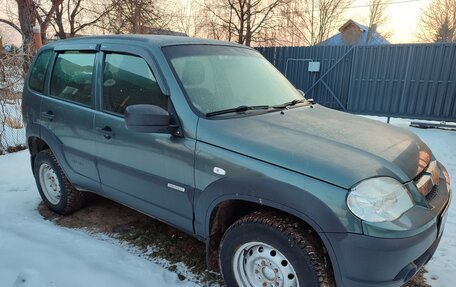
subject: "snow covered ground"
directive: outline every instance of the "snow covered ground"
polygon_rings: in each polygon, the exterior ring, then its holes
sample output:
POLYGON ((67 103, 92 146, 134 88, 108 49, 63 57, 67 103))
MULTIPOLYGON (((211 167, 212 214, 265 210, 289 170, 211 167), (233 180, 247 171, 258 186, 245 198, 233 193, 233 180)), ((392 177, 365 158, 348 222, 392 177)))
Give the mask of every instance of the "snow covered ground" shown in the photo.
MULTIPOLYGON (((86 287, 95 286, 133 286, 137 287, 146 286, 199 286, 190 282, 180 282, 176 275, 158 265, 138 256, 110 240, 92 236, 84 231, 63 228, 43 219, 36 209, 40 200, 30 168, 28 151, 0 156, 0 287, 12 287, 82 286, 86 287)), ((429 273, 427 277, 429 284, 436 287, 452 287, 456 281, 456 207, 454 203, 450 209, 443 239, 434 257, 427 266, 429 273)), ((392 119, 392 124, 408 128, 420 136, 431 148, 436 156, 447 168, 452 178, 452 186, 456 187, 456 131, 448 131, 431 129, 423 130, 408 127, 409 121, 392 119)))
POLYGON ((158 265, 129 252, 125 249, 109 240, 103 240, 94 237, 83 231, 64 228, 55 225, 43 219, 36 209, 40 200, 30 168, 28 151, 24 151, 0 156, 0 287, 45 287, 50 286, 63 287, 118 286, 126 287, 155 286, 159 287, 166 286, 198 286, 192 283, 179 281, 176 274, 166 270, 158 265))

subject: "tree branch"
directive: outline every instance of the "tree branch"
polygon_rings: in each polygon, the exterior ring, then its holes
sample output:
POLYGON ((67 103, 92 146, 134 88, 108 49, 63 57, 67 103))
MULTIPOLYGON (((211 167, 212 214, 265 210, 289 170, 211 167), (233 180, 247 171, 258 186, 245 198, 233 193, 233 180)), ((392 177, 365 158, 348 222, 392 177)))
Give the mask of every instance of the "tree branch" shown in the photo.
POLYGON ((22 37, 24 36, 21 29, 15 24, 12 22, 8 20, 4 19, 1 19, 0 17, 0 22, 4 23, 10 26, 20 33, 22 37))

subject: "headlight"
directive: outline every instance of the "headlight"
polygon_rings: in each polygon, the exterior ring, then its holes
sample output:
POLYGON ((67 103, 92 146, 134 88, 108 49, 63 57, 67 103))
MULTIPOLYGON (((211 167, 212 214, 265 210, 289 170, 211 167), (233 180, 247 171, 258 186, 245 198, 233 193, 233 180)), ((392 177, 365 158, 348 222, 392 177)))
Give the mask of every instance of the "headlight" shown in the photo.
POLYGON ((415 205, 408 191, 401 183, 394 179, 389 177, 379 177, 365 180, 361 182, 352 188, 349 193, 347 199, 347 204, 352 213, 363 220, 371 222, 379 222, 392 221, 400 217, 400 216, 415 205))

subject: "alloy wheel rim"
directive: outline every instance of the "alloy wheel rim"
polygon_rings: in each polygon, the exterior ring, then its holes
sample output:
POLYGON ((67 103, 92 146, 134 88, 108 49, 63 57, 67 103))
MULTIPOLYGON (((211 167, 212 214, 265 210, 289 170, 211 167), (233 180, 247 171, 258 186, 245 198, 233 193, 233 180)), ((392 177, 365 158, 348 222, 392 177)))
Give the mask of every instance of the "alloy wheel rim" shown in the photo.
POLYGON ((59 182, 57 175, 52 167, 46 163, 42 163, 39 169, 39 179, 41 188, 47 200, 51 203, 55 205, 60 202, 61 194, 60 192, 61 190, 59 182))
POLYGON ((259 242, 250 242, 242 245, 235 253, 233 264, 233 268, 236 280, 239 286, 254 287, 299 287, 297 275, 294 268, 287 258, 278 250, 265 243, 259 242))

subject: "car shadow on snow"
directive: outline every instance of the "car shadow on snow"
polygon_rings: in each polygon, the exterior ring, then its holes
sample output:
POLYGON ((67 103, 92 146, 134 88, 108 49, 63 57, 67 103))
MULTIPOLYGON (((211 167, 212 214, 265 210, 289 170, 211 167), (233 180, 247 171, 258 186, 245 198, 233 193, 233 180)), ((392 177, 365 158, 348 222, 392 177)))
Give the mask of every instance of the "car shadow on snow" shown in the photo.
MULTIPOLYGON (((176 274, 180 280, 189 280, 207 286, 223 286, 220 274, 206 270, 205 261, 205 248, 204 244, 191 236, 168 225, 129 208, 102 197, 90 194, 84 208, 70 215, 62 216, 51 211, 41 202, 38 207, 38 211, 44 218, 53 222, 58 225, 69 228, 83 229, 94 234, 104 234, 135 248, 151 261, 158 263, 176 274), (177 268, 182 262, 187 268, 177 268)), ((426 282, 423 276, 426 271, 424 268, 408 282, 404 287, 431 287, 426 282)))

